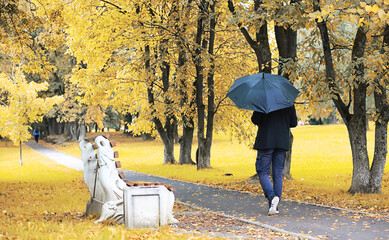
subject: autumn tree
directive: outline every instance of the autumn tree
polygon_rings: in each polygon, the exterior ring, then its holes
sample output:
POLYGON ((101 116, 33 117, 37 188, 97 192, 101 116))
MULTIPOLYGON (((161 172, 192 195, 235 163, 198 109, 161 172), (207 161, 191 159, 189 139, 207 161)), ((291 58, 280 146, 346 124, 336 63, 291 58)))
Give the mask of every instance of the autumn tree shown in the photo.
MULTIPOLYGON (((64 39, 64 33, 61 26, 63 23, 59 10, 46 8, 42 9, 39 2, 35 3, 31 1, 6 1, 2 6, 2 26, 3 36, 8 36, 1 39, 4 43, 2 63, 3 71, 9 73, 7 67, 15 64, 23 70, 26 80, 39 83, 48 82, 49 84, 46 90, 39 93, 40 97, 50 97, 63 95, 67 91, 66 86, 66 82, 70 75, 75 59, 66 53, 67 48, 64 39)), ((48 135, 64 133, 69 133, 68 129, 69 123, 65 123, 63 116, 59 124, 58 112, 66 105, 61 104, 53 109, 43 118, 43 122, 48 127, 44 130, 48 135)), ((75 95, 67 100, 75 100, 75 95)))
MULTIPOLYGON (((44 50, 40 47, 36 37, 42 27, 43 23, 39 18, 34 17, 35 7, 29 1, 17 0, 11 1, 3 1, 0 5, 0 43, 2 47, 1 60, 2 64, 0 85, 1 99, 1 127, 0 134, 9 138, 16 144, 22 146, 21 143, 30 137, 29 128, 29 124, 41 120, 43 116, 54 104, 58 104, 60 100, 58 97, 48 98, 44 95, 39 97, 37 93, 47 89, 47 84, 44 80, 36 83, 26 79, 26 75, 38 75, 44 78, 47 78, 51 69, 56 68, 46 59, 44 50)), ((21 165, 22 160, 20 156, 21 165)))
POLYGON ((197 169, 210 168, 211 149, 213 134, 213 121, 215 114, 215 104, 214 81, 215 64, 214 63, 214 50, 216 27, 216 16, 215 7, 216 1, 210 1, 202 0, 199 5, 197 24, 197 28, 195 40, 196 45, 195 53, 193 61, 196 69, 195 90, 196 95, 195 100, 197 108, 197 119, 198 117, 197 127, 198 147, 196 153, 197 169), (209 54, 210 59, 210 67, 207 74, 205 74, 204 67, 204 51, 209 54), (206 112, 206 106, 203 99, 205 84, 205 80, 208 93, 207 115, 206 112), (209 36, 204 36, 206 32, 209 32, 209 36), (207 120, 206 131, 205 128, 205 120, 207 120), (208 31, 204 30, 208 25, 208 31))
MULTIPOLYGON (((79 88, 69 82, 69 78, 71 77, 73 68, 75 67, 76 61, 74 57, 67 53, 68 49, 66 42, 67 35, 64 31, 66 24, 62 15, 63 9, 63 5, 45 5, 43 1, 31 1, 35 9, 34 16, 41 19, 45 23, 40 29, 39 34, 36 35, 36 41, 39 46, 44 52, 44 56, 54 67, 49 70, 49 75, 47 79, 49 86, 47 90, 44 94, 48 96, 63 95, 65 99, 64 102, 56 106, 45 116, 44 120, 47 130, 48 135, 63 134, 68 140, 73 141, 85 135, 86 128, 85 124, 92 121, 88 115, 88 106, 79 102, 79 88)), ((29 77, 35 81, 41 81, 42 76, 34 74, 29 77)), ((82 64, 78 67, 84 67, 82 64)))
POLYGON ((210 167, 210 154, 214 117, 220 103, 224 100, 227 89, 237 72, 244 68, 239 60, 233 60, 232 64, 227 62, 237 56, 228 49, 239 49, 239 44, 235 47, 235 40, 226 24, 226 5, 216 5, 203 1, 165 1, 161 4, 150 1, 83 1, 79 0, 64 5, 68 28, 70 52, 77 58, 78 63, 85 63, 87 68, 76 69, 71 81, 83 89, 82 102, 98 104, 105 108, 110 105, 126 113, 130 113, 135 116, 129 129, 136 134, 144 132, 157 132, 165 147, 164 154, 164 163, 174 163, 174 132, 178 124, 183 125, 183 134, 181 138, 180 163, 192 163, 191 150, 194 129, 199 126, 199 161, 205 160, 204 164, 200 164, 200 168, 210 167), (219 29, 214 30, 216 25, 216 16, 223 20, 219 29), (215 33, 221 32, 219 41, 215 40, 215 33), (205 136, 205 122, 207 126, 207 136, 205 136))
POLYGON ((388 104, 386 95, 388 79, 387 67, 388 59, 387 43, 388 39, 388 1, 375 1, 370 4, 363 2, 344 1, 340 2, 326 1, 311 1, 306 3, 306 8, 312 11, 306 15, 312 20, 306 25, 310 32, 307 36, 311 41, 309 44, 312 51, 304 60, 308 60, 302 69, 301 78, 304 88, 311 90, 307 92, 313 96, 318 95, 322 98, 329 97, 334 104, 347 128, 352 152, 353 166, 353 174, 351 186, 349 190, 350 193, 375 193, 381 191, 381 182, 387 154, 387 128, 388 118, 387 114, 388 104), (375 108, 373 114, 376 127, 374 157, 370 167, 367 149, 367 139, 366 135, 367 115, 366 99, 369 94, 374 94, 375 108), (319 41, 313 44, 315 36, 319 41))
MULTIPOLYGON (((153 133, 154 126, 165 146, 164 163, 174 163, 174 130, 177 123, 176 112, 171 100, 174 89, 171 83, 171 64, 169 60, 171 45, 168 35, 164 36, 161 28, 152 25, 166 26, 165 17, 169 18, 167 4, 160 5, 147 1, 141 2, 75 1, 65 5, 64 15, 67 19, 70 51, 76 57, 79 64, 84 63, 87 67, 77 69, 71 81, 83 89, 82 103, 90 104, 102 109, 106 109, 111 105, 124 112, 138 117, 133 119, 130 130, 136 134, 147 133, 153 133)), ((48 6, 53 2, 47 2, 48 6)), ((61 4, 60 0, 57 4, 61 4)))
POLYGON ((229 132, 232 125, 231 120, 241 122, 245 118, 233 119, 236 110, 226 103, 226 94, 233 81, 241 74, 247 74, 253 67, 253 58, 247 57, 248 51, 243 47, 244 43, 238 36, 235 27, 229 23, 230 19, 230 15, 226 3, 219 1, 198 1, 196 11, 195 20, 192 24, 195 33, 193 41, 188 47, 188 51, 191 56, 191 61, 194 67, 194 100, 196 108, 197 126, 197 137, 198 143, 196 153, 197 169, 207 168, 211 167, 211 151, 214 131, 219 130, 229 132))
MULTIPOLYGON (((52 106, 59 103, 62 99, 58 96, 51 98, 42 98, 38 97, 38 93, 47 89, 48 84, 44 83, 38 84, 34 82, 27 82, 22 72, 17 69, 12 75, 8 76, 3 72, 0 76, 0 102, 0 125, 2 126, 0 129, 0 135, 9 138, 16 145, 22 147, 22 142, 28 140, 31 136, 31 129, 30 124, 36 122, 41 121, 45 113, 52 108, 52 106)), ((20 162, 22 166, 22 156, 20 156, 20 162)))
MULTIPOLYGON (((247 4, 242 4, 238 1, 228 0, 228 7, 234 18, 235 22, 248 44, 252 48, 257 60, 258 72, 272 73, 272 61, 274 61, 278 67, 278 74, 294 82, 297 76, 294 74, 295 62, 297 59, 297 30, 301 22, 301 12, 299 3, 302 2, 298 0, 286 1, 269 1, 257 0, 253 1, 251 5, 247 4), (277 45, 274 54, 271 49, 270 38, 267 30, 274 25, 273 31, 277 45), (275 52, 279 55, 274 57, 275 52)), ((291 178, 290 172, 291 162, 291 156, 293 141, 293 136, 290 131, 290 148, 286 157, 283 175, 288 178, 291 178)))
POLYGON ((229 0, 228 5, 229 9, 236 19, 236 23, 247 42, 253 50, 257 59, 258 71, 259 72, 271 73, 272 65, 271 53, 269 41, 268 30, 268 16, 264 10, 263 6, 264 2, 261 0, 254 0, 253 5, 239 4, 239 6, 244 9, 237 10, 233 1, 229 0), (242 15, 236 15, 238 10, 242 15), (247 15, 254 16, 252 17, 247 17, 247 15))

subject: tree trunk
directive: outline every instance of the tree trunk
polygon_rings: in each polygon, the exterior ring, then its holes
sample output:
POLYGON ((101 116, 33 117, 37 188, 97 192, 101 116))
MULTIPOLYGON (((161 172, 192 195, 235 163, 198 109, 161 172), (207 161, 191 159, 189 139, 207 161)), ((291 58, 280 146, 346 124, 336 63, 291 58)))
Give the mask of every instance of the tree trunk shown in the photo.
POLYGON ((204 24, 205 19, 205 14, 209 13, 209 37, 207 41, 204 36, 202 43, 202 49, 198 47, 197 52, 199 52, 196 68, 197 72, 196 87, 196 100, 198 115, 198 147, 196 156, 197 168, 198 170, 211 167, 210 161, 211 155, 211 150, 213 135, 214 117, 215 111, 214 100, 215 96, 214 91, 214 74, 215 68, 213 56, 216 28, 215 1, 209 1, 209 10, 206 9, 206 1, 203 1, 203 5, 198 22, 198 30, 196 38, 196 42, 199 43, 204 35, 204 24), (211 64, 207 79, 208 98, 207 113, 206 115, 205 113, 206 108, 203 102, 204 88, 204 79, 202 61, 199 57, 202 50, 208 49, 208 53, 210 58, 211 64), (207 118, 207 125, 205 130, 205 118, 207 118))
POLYGON ((382 179, 386 162, 387 150, 387 135, 388 121, 376 121, 375 125, 375 147, 373 160, 371 168, 369 183, 369 191, 367 192, 374 193, 381 193, 381 187, 382 179))
POLYGON ((173 131, 174 131, 173 133, 174 143, 179 143, 179 138, 178 129, 178 125, 176 122, 173 127, 174 127, 173 131))
MULTIPOLYGON (((284 77, 289 80, 289 73, 288 69, 285 69, 285 64, 291 61, 295 61, 297 56, 297 31, 292 29, 289 25, 280 26, 276 25, 275 28, 275 35, 278 49, 279 53, 279 59, 278 74, 284 77)), ((290 145, 289 150, 286 155, 284 168, 283 171, 283 176, 288 179, 292 179, 290 171, 291 169, 291 164, 293 141, 293 135, 291 130, 289 136, 290 145)), ((291 1, 292 4, 298 1, 291 1)))
MULTIPOLYGON (((180 89, 180 94, 181 98, 180 105, 182 109, 186 109, 188 110, 182 111, 181 116, 183 124, 183 132, 182 136, 177 140, 180 145, 179 164, 195 164, 191 156, 193 142, 194 128, 194 121, 193 119, 195 102, 193 97, 189 98, 187 87, 187 79, 185 65, 188 61, 187 54, 187 49, 185 45, 185 41, 180 38, 177 41, 177 45, 179 50, 178 59, 177 78, 179 79, 180 89)), ((185 19, 190 17, 190 13, 193 9, 190 5, 192 1, 188 1, 186 6, 182 6, 182 13, 185 19)), ((179 35, 183 34, 187 29, 187 24, 183 24, 175 26, 179 31, 179 35)), ((175 5, 177 10, 180 6, 175 5)), ((178 136, 178 129, 177 131, 176 131, 178 136)))
MULTIPOLYGON (((381 191, 382 178, 386 162, 387 150, 387 132, 389 117, 389 104, 387 100, 387 93, 386 91, 387 87, 385 84, 381 85, 379 80, 388 75, 388 63, 386 63, 386 67, 382 71, 381 76, 377 77, 376 81, 376 85, 374 95, 375 106, 378 117, 375 123, 375 148, 373 160, 370 172, 370 193, 380 193, 381 191)), ((384 31, 384 35, 383 42, 381 50, 381 54, 387 54, 385 47, 389 47, 389 25, 387 24, 384 31)))
MULTIPOLYGON (((76 141, 79 139, 80 135, 80 127, 78 123, 78 120, 71 122, 65 122, 64 125, 64 129, 63 133, 65 138, 69 141, 76 141)), ((84 126, 85 128, 85 125, 84 126)))
POLYGON ((258 30, 256 34, 257 36, 257 41, 259 44, 255 46, 254 50, 257 57, 258 67, 259 72, 271 73, 272 66, 271 63, 271 54, 270 45, 268 39, 267 23, 266 21, 262 21, 262 25, 258 30))
POLYGON ((197 170, 199 170, 212 167, 211 166, 210 163, 210 148, 209 144, 207 147, 206 143, 206 139, 202 138, 204 139, 198 139, 198 148, 196 154, 197 170))
POLYGON ((71 135, 70 131, 71 133, 71 126, 70 122, 65 122, 64 125, 64 137, 67 138, 65 139, 70 138, 71 135))
POLYGON ((192 159, 191 155, 193 139, 194 128, 193 127, 193 121, 191 126, 188 126, 184 125, 183 128, 183 134, 179 140, 180 147, 179 162, 180 165, 187 164, 195 164, 192 159))
MULTIPOLYGON (((164 159, 163 164, 172 164, 176 163, 176 161, 174 155, 174 138, 172 137, 173 133, 173 131, 169 132, 169 126, 164 128, 162 124, 159 119, 153 117, 153 121, 160 136, 162 140, 164 147, 164 159)), ((168 123, 165 124, 168 125, 168 123)))
MULTIPOLYGON (((175 131, 175 127, 177 124, 175 117, 171 113, 175 111, 170 110, 172 101, 169 97, 165 96, 164 101, 167 107, 164 130, 166 134, 163 133, 165 140, 163 140, 165 149, 164 152, 164 164, 172 164, 176 163, 174 155, 175 131)), ((162 70, 162 77, 161 77, 163 85, 163 92, 165 93, 169 91, 170 85, 170 65, 167 61, 162 61, 161 72, 162 70)), ((167 47, 168 40, 164 38, 161 42, 160 50, 162 59, 168 54, 167 47)))
POLYGON ((73 122, 72 125, 72 131, 73 129, 71 136, 71 141, 77 141, 79 139, 80 133, 80 125, 78 124, 78 120, 77 120, 73 122))
POLYGON ((57 123, 55 118, 49 118, 47 119, 48 127, 48 135, 53 135, 57 134, 56 128, 57 130, 56 125, 57 123))
POLYGON ((196 53, 194 59, 196 71, 196 78, 195 82, 196 96, 195 100, 197 108, 197 116, 198 120, 197 129, 198 147, 196 152, 196 156, 197 170, 209 167, 205 161, 204 155, 205 139, 204 133, 205 123, 205 106, 203 102, 203 84, 204 80, 203 69, 203 62, 201 56, 204 46, 208 43, 203 39, 204 29, 204 22, 206 17, 207 5, 206 1, 202 0, 200 6, 200 11, 197 23, 197 30, 196 37, 195 41, 197 45, 195 52, 196 53))
POLYGON ((21 141, 19 141, 19 153, 20 155, 19 159, 20 165, 23 165, 22 154, 22 146, 23 142, 21 141))
POLYGON ((353 89, 354 101, 353 110, 354 112, 350 122, 346 124, 348 129, 353 159, 353 174, 351 186, 349 190, 350 193, 369 193, 369 181, 370 177, 369 164, 369 158, 367 150, 367 133, 366 124, 367 120, 366 107, 367 85, 364 79, 364 64, 359 61, 364 56, 364 52, 367 38, 366 37, 366 33, 362 27, 359 27, 354 42, 352 52, 352 61, 354 64, 355 85, 353 89))
POLYGON ((174 155, 174 141, 170 141, 173 139, 166 139, 168 140, 164 142, 164 160, 163 164, 172 164, 176 163, 176 161, 174 155))
MULTIPOLYGON (((324 57, 326 74, 326 80, 330 93, 331 98, 340 114, 342 118, 344 123, 347 125, 351 118, 351 114, 350 114, 348 106, 342 101, 341 97, 338 92, 337 87, 335 83, 335 72, 332 55, 331 49, 331 45, 330 43, 328 30, 327 26, 326 21, 320 21, 316 20, 316 23, 320 31, 320 34, 322 45, 324 57)), ((319 1, 313 1, 313 7, 314 11, 321 11, 320 5, 319 1)))
POLYGON ((126 134, 130 134, 130 130, 129 132, 128 127, 132 122, 132 115, 130 113, 126 113, 124 116, 124 133, 126 134))
POLYGON ((353 194, 356 193, 367 193, 368 191, 370 174, 369 169, 369 160, 367 150, 367 143, 365 123, 365 118, 358 118, 354 116, 353 118, 347 126, 351 148, 353 161, 353 171, 351 187, 348 191, 353 194))
POLYGON ((82 122, 79 129, 80 129, 79 133, 78 140, 79 141, 83 140, 86 136, 86 126, 83 120, 82 122))
POLYGON ((216 30, 216 20, 215 5, 215 1, 210 2, 210 26, 209 39, 208 54, 210 55, 211 63, 210 70, 207 77, 208 99, 207 119, 206 136, 204 150, 202 158, 204 158, 203 163, 206 168, 211 167, 211 150, 213 139, 214 117, 216 112, 215 105, 214 79, 215 66, 214 63, 214 46, 216 30))
MULTIPOLYGON (((174 129, 171 125, 171 121, 175 120, 171 116, 167 115, 165 121, 165 126, 163 126, 162 122, 154 116, 152 120, 156 128, 156 129, 160 136, 164 145, 164 159, 163 164, 173 163, 172 164, 176 163, 174 155, 174 129)), ((154 83, 152 79, 148 86, 147 92, 148 96, 148 101, 152 109, 154 106, 154 83)), ((153 72, 150 65, 150 61, 151 59, 150 54, 150 50, 149 46, 145 46, 145 70, 149 72, 153 72)), ((162 70, 163 72, 162 76, 163 76, 164 91, 167 91, 168 87, 168 80, 164 77, 168 76, 169 69, 165 65, 162 70)))
POLYGON ((292 148, 294 137, 291 131, 289 133, 289 137, 290 145, 289 150, 286 154, 285 163, 283 171, 283 177, 287 178, 288 179, 292 179, 291 173, 290 172, 291 168, 291 164, 292 148))

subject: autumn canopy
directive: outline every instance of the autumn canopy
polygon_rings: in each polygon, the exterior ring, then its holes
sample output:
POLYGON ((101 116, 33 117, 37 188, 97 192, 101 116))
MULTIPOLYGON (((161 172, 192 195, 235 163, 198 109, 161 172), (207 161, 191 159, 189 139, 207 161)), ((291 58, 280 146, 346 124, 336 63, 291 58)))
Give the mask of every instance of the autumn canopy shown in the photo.
POLYGON ((350 192, 379 192, 386 159, 387 145, 387 124, 389 120, 389 106, 387 97, 389 45, 389 0, 366 1, 234 0, 223 1, 209 0, 168 0, 164 1, 132 0, 13 0, 0 2, 0 41, 2 66, 0 80, 0 134, 11 139, 16 143, 27 140, 31 124, 43 122, 48 126, 48 134, 58 134, 59 128, 74 141, 85 133, 87 126, 94 125, 102 129, 113 117, 120 123, 119 116, 132 116, 126 127, 134 134, 146 134, 160 138, 164 145, 163 163, 196 164, 198 169, 211 167, 211 149, 214 131, 222 131, 251 146, 256 130, 250 121, 251 111, 237 109, 226 95, 234 80, 242 76, 263 72, 285 76, 301 93, 296 100, 299 116, 303 120, 310 118, 331 116, 347 125, 353 157, 353 176, 350 192), (366 128, 368 120, 375 122, 375 150, 373 160, 369 161, 367 150, 366 128), (197 143, 196 160, 191 155, 194 136, 197 143), (176 142, 180 142, 179 159, 174 156, 176 142))

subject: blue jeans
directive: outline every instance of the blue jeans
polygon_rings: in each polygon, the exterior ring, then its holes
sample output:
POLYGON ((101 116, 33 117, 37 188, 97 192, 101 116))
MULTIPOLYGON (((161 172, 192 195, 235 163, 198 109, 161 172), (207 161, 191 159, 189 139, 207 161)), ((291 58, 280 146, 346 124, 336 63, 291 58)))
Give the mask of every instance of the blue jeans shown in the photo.
POLYGON ((270 202, 274 196, 278 196, 280 199, 282 194, 283 174, 284 162, 285 164, 286 151, 279 149, 267 149, 263 150, 258 150, 257 153, 256 165, 255 163, 257 173, 259 177, 259 180, 265 196, 270 202), (272 171, 273 187, 269 178, 270 170, 270 165, 272 165, 272 171))

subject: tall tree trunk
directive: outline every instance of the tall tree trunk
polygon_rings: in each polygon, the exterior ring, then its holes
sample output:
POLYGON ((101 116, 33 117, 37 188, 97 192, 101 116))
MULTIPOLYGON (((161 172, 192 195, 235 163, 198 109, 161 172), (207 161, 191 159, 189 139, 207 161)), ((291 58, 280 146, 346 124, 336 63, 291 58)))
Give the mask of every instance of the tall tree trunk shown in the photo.
MULTIPOLYGON (((179 139, 180 148, 179 159, 179 164, 195 164, 191 157, 193 141, 194 131, 194 122, 193 118, 194 112, 195 98, 188 96, 188 90, 186 86, 187 82, 187 78, 185 69, 185 65, 188 61, 184 40, 180 38, 177 42, 177 45, 179 49, 178 60, 178 74, 180 81, 180 95, 182 96, 180 105, 183 109, 187 108, 188 110, 182 112, 181 117, 182 119, 183 131, 182 135, 179 139)), ((189 18, 192 7, 190 5, 192 1, 189 0, 186 6, 184 6, 182 11, 185 18, 189 18)), ((188 24, 183 24, 180 26, 176 26, 180 34, 181 33, 185 33, 188 24)), ((176 3, 178 4, 178 0, 176 3)))
MULTIPOLYGON (((165 154, 164 160, 164 164, 172 164, 176 163, 174 155, 175 131, 175 126, 177 125, 175 116, 172 113, 175 111, 171 110, 172 106, 171 105, 172 101, 169 97, 165 96, 164 102, 167 107, 166 113, 165 126, 165 140, 163 140, 165 148, 164 152, 165 154)), ((166 93, 169 91, 170 85, 170 64, 166 61, 162 61, 162 65, 161 68, 162 74, 163 92, 166 93)), ((168 53, 167 46, 169 40, 163 39, 161 42, 160 50, 161 56, 163 60, 168 53)))
POLYGON ((207 78, 208 97, 207 116, 207 121, 206 134, 204 154, 205 161, 208 163, 208 167, 212 166, 210 163, 211 157, 211 151, 213 139, 214 119, 216 113, 215 102, 215 94, 214 87, 215 83, 214 78, 215 67, 214 60, 214 47, 216 31, 216 16, 215 7, 216 1, 210 2, 210 23, 209 40, 208 53, 210 56, 211 66, 207 78))
MULTIPOLYGON (((214 100, 215 96, 214 91, 214 73, 215 69, 213 55, 216 29, 215 31, 216 24, 215 7, 216 2, 214 1, 207 3, 203 0, 203 9, 202 7, 198 26, 203 33, 204 28, 202 16, 207 16, 204 14, 208 13, 209 21, 209 36, 207 41, 204 36, 202 47, 203 50, 208 49, 208 53, 210 57, 211 65, 207 78, 208 99, 207 108, 207 114, 205 114, 206 108, 203 102, 204 77, 202 71, 203 69, 201 59, 198 66, 199 73, 201 77, 196 80, 196 99, 198 114, 198 147, 196 156, 197 166, 198 170, 211 167, 210 161, 211 157, 211 149, 213 136, 213 132, 215 108, 214 100), (205 128, 205 118, 207 118, 207 124, 205 128), (206 10, 208 6, 210 10, 206 10)), ((202 32, 199 39, 196 39, 196 42, 201 40, 202 32)))
MULTIPOLYGON (((380 193, 381 189, 382 179, 385 167, 386 162, 387 150, 387 135, 389 116, 389 104, 387 100, 387 91, 386 93, 387 85, 381 85, 379 80, 388 76, 388 70, 389 64, 386 62, 386 68, 383 69, 381 74, 376 80, 376 84, 375 88, 374 95, 375 106, 378 117, 375 123, 375 147, 373 160, 370 172, 370 181, 369 185, 371 193, 380 193)), ((381 50, 381 54, 387 54, 386 49, 389 45, 389 25, 387 24, 384 30, 384 35, 383 42, 381 50)))
POLYGON ((353 174, 351 186, 349 190, 351 194, 360 192, 365 193, 369 192, 369 181, 370 177, 369 164, 369 158, 367 150, 366 109, 367 84, 364 79, 364 64, 360 63, 360 59, 364 56, 364 52, 367 38, 365 30, 361 27, 359 27, 354 41, 352 52, 352 61, 354 64, 354 73, 356 85, 353 90, 354 100, 353 115, 347 127, 349 134, 353 160, 353 174))
POLYGON ((196 71, 196 78, 195 83, 196 95, 195 102, 196 100, 197 114, 198 120, 197 129, 198 147, 196 153, 196 157, 197 169, 200 169, 209 167, 206 162, 204 150, 205 144, 205 138, 204 134, 205 124, 205 106, 203 102, 203 84, 204 80, 203 65, 203 60, 201 56, 203 50, 207 44, 207 40, 203 40, 204 28, 205 24, 204 23, 208 6, 207 0, 201 0, 199 7, 200 9, 197 24, 197 31, 195 40, 197 47, 195 51, 196 55, 194 59, 196 71))
MULTIPOLYGON (((283 26, 275 25, 275 34, 279 55, 278 75, 282 76, 289 80, 289 69, 285 69, 285 65, 290 62, 296 60, 297 56, 297 31, 292 29, 288 24, 283 26)), ((283 171, 283 176, 288 179, 292 179, 291 172, 290 174, 291 166, 292 155, 293 141, 293 135, 290 130, 289 135, 290 146, 289 150, 286 155, 284 168, 283 171)), ((291 4, 295 3, 300 1, 291 1, 291 4)))
MULTIPOLYGON (((171 125, 171 120, 175 120, 168 114, 166 117, 165 126, 163 126, 162 122, 157 117, 153 117, 152 120, 155 126, 157 131, 159 134, 164 145, 164 159, 163 163, 166 164, 171 163, 175 163, 174 150, 174 129, 171 125)), ((154 76, 153 70, 150 65, 151 57, 150 50, 149 46, 145 46, 145 70, 151 73, 150 76, 154 76)), ((147 93, 148 95, 148 101, 151 108, 154 108, 154 79, 151 79, 151 81, 148 85, 147 93)), ((164 77, 169 74, 166 71, 170 70, 167 68, 162 68, 163 73, 162 76, 164 77)), ((164 86, 164 90, 168 89, 169 86, 164 84, 168 84, 167 80, 163 79, 164 86)))

